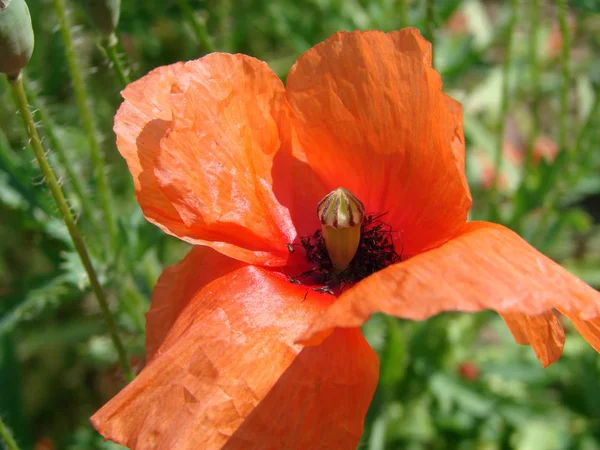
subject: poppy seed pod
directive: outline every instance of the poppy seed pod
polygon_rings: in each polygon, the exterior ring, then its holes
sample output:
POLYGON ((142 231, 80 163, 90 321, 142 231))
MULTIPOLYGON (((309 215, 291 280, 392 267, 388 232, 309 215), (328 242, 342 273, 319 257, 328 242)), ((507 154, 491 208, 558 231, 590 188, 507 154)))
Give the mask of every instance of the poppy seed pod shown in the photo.
POLYGON ((24 0, 0 0, 0 72, 5 73, 11 78, 17 77, 21 70, 28 62, 32 54, 34 46, 34 35, 32 27, 31 19, 27 5, 24 0))
POLYGON ((115 30, 119 22, 120 12, 121 0, 88 0, 88 9, 91 21, 101 34, 106 38, 110 37, 115 30))
POLYGON ((344 188, 338 188, 327 195, 318 203, 317 213, 322 225, 323 236, 329 256, 335 268, 339 271, 346 269, 356 253, 359 244, 361 232, 361 225, 364 219, 364 205, 352 192, 344 188))

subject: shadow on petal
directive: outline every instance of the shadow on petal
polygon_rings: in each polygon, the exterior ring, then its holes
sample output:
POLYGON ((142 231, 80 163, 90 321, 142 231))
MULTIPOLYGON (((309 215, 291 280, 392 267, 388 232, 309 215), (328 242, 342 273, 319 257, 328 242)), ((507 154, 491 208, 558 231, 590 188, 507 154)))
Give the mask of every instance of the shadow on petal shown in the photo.
POLYGON ((355 449, 361 437, 365 416, 377 384, 379 367, 377 357, 358 329, 337 329, 321 345, 304 348, 267 394, 233 434, 223 448, 228 450, 247 449, 341 449, 355 449))

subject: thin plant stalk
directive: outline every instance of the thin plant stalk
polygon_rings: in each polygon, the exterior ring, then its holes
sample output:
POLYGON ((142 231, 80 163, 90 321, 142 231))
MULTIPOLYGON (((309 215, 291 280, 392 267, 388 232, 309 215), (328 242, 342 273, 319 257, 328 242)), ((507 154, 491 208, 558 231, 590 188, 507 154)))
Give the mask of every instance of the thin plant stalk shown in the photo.
POLYGON ((109 59, 111 68, 113 69, 119 80, 122 85, 125 86, 131 83, 131 79, 124 67, 119 55, 117 46, 118 40, 115 34, 113 33, 106 39, 102 39, 102 47, 108 59, 109 59))
POLYGON ((83 214, 90 219, 91 224, 95 227, 97 223, 93 220, 94 215, 90 207, 90 202, 86 201, 86 198, 84 185, 77 171, 74 170, 66 151, 54 130, 55 125, 36 93, 35 90, 30 87, 28 83, 25 87, 29 102, 33 107, 36 112, 43 127, 46 135, 50 142, 50 147, 57 156, 59 161, 67 176, 68 182, 79 202, 81 206, 83 214))
POLYGON ((218 38, 219 48, 223 51, 233 51, 233 45, 232 40, 233 34, 230 28, 232 13, 232 0, 220 0, 216 10, 218 25, 218 38))
POLYGON ((50 165, 43 148, 28 104, 21 74, 11 82, 23 121, 31 139, 31 144, 43 175, 48 184, 53 197, 66 225, 75 248, 89 277, 91 286, 96 296, 107 326, 110 336, 117 351, 119 360, 125 375, 129 380, 133 379, 133 373, 128 361, 123 344, 118 334, 116 325, 109 308, 106 295, 100 283, 87 249, 61 188, 50 165))
POLYGON ((4 422, 0 415, 0 444, 3 444, 6 450, 20 450, 20 449, 9 428, 4 422))
POLYGON ((492 207, 496 212, 492 214, 497 216, 498 188, 499 176, 502 170, 503 164, 503 149, 504 139, 505 121, 509 105, 509 80, 512 63, 513 49, 513 36, 518 14, 518 0, 512 0, 507 36, 506 47, 502 68, 501 101, 497 125, 497 137, 494 164, 494 170, 491 188, 491 203, 492 207))
POLYGON ((532 122, 528 137, 523 176, 523 182, 525 182, 533 163, 533 157, 535 141, 539 132, 540 87, 540 62, 538 46, 538 33, 540 22, 540 14, 541 4, 540 0, 531 0, 531 11, 529 15, 530 25, 529 48, 529 57, 531 61, 531 72, 532 98, 532 122))
POLYGON ((425 36, 428 41, 432 44, 432 63, 433 65, 434 57, 433 59, 435 48, 435 17, 434 0, 426 0, 425 5, 425 36))
POLYGON ((565 151, 567 144, 568 116, 569 89, 570 83, 570 35, 567 16, 566 0, 558 0, 558 16, 562 42, 561 56, 562 78, 560 100, 559 126, 558 139, 558 145, 559 151, 565 151))
POLYGON ((76 100, 82 123, 87 136, 98 189, 100 204, 108 230, 109 239, 112 249, 116 248, 117 228, 113 212, 104 159, 99 145, 96 125, 90 107, 87 90, 83 77, 82 71, 77 61, 70 24, 67 14, 65 0, 53 0, 54 7, 58 18, 69 69, 73 84, 76 100))
MULTIPOLYGON (((584 139, 587 134, 587 130, 596 114, 593 107, 588 119, 578 134, 575 145, 568 150, 567 145, 568 115, 569 88, 571 79, 570 66, 570 34, 568 24, 566 0, 558 0, 558 16, 562 42, 561 57, 561 64, 562 68, 561 75, 560 107, 559 116, 559 128, 557 141, 559 152, 567 151, 570 156, 577 155, 580 150, 584 139)), ((538 242, 546 229, 551 216, 552 211, 558 200, 558 189, 553 189, 542 204, 540 221, 533 235, 534 243, 538 242)), ((571 179, 569 168, 567 165, 567 178, 571 179)), ((598 103, 598 99, 596 95, 596 106, 598 103)))
POLYGON ((583 126, 576 139, 576 142, 573 148, 574 153, 577 154, 582 153, 582 149, 584 141, 588 134, 591 130, 594 124, 594 120, 597 119, 600 114, 600 89, 596 88, 595 93, 594 102, 586 119, 583 126))
POLYGON ((404 28, 409 26, 409 19, 408 14, 409 4, 409 0, 400 0, 398 13, 400 28, 404 28))
POLYGON ((199 21, 194 12, 188 1, 189 0, 177 0, 178 4, 193 30, 196 36, 198 42, 203 48, 207 53, 213 52, 214 48, 207 31, 205 25, 199 21))
MULTIPOLYGON (((539 244, 547 227, 553 211, 559 200, 559 189, 555 188, 549 192, 541 208, 541 218, 533 234, 532 243, 539 244)), ((594 121, 600 114, 600 90, 596 90, 594 103, 584 123, 577 136, 572 152, 576 155, 582 154, 585 140, 593 125, 594 121)), ((563 184, 569 185, 580 176, 580 171, 590 167, 584 153, 584 160, 572 165, 567 165, 564 177, 563 184)))

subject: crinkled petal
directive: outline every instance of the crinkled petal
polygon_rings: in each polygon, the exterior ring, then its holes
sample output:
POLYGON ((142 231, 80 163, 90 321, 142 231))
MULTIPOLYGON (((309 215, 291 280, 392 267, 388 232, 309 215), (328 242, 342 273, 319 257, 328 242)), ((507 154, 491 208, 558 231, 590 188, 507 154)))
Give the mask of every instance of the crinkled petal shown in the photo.
POLYGON ((147 219, 169 233, 176 235, 185 235, 185 228, 179 215, 162 191, 153 173, 153 158, 158 151, 160 140, 167 131, 172 119, 169 97, 172 82, 182 71, 184 63, 177 63, 173 65, 157 68, 141 79, 129 85, 122 93, 124 100, 115 117, 114 129, 117 139, 117 147, 127 163, 132 175, 138 201, 147 219))
POLYGON ((440 76, 430 66, 430 45, 414 30, 408 29, 387 34, 378 31, 338 33, 302 55, 291 70, 287 80, 286 93, 291 107, 292 123, 299 143, 298 158, 304 160, 323 182, 327 192, 341 186, 350 189, 362 200, 368 212, 387 213, 386 220, 394 226, 408 256, 443 243, 457 232, 466 220, 471 201, 465 178, 461 114, 459 106, 442 93, 440 76))
POLYGON ((455 237, 443 245, 376 273, 345 292, 303 335, 298 341, 310 341, 312 336, 334 327, 359 327, 373 312, 382 312, 407 319, 421 320, 444 311, 463 311, 472 312, 491 309, 509 317, 516 317, 519 322, 518 327, 510 327, 518 341, 531 343, 538 354, 548 353, 540 358, 550 363, 562 345, 562 333, 555 320, 544 316, 553 308, 570 317, 585 339, 598 350, 600 333, 600 293, 533 248, 515 233, 499 225, 483 222, 471 222, 455 237), (525 322, 522 316, 530 316, 525 322))
POLYGON ((226 275, 246 265, 242 262, 236 261, 213 250, 209 247, 194 246, 182 260, 176 264, 165 269, 159 278, 152 294, 151 307, 146 314, 146 361, 151 361, 173 325, 182 311, 201 289, 211 282, 226 275))
POLYGON ((251 57, 216 53, 188 63, 159 68, 127 87, 123 94, 125 99, 115 119, 118 148, 127 161, 135 182, 138 200, 146 217, 166 231, 193 244, 208 245, 227 255, 250 263, 264 265, 284 265, 289 257, 286 245, 297 236, 287 208, 281 205, 272 190, 273 160, 281 145, 279 133, 280 122, 286 120, 284 86, 266 64, 251 57))
MULTIPOLYGON (((199 271, 211 271, 211 260, 215 259, 215 274, 197 273, 208 283, 203 286, 179 286, 193 297, 190 301, 175 299, 178 304, 187 303, 151 360, 136 379, 92 417, 92 423, 103 436, 132 449, 210 450, 215 449, 289 449, 326 448, 355 449, 361 436, 364 418, 378 380, 378 359, 358 329, 336 330, 319 345, 305 348, 293 343, 298 334, 309 325, 331 300, 327 294, 314 293, 304 299, 307 288, 290 283, 285 277, 254 266, 241 266, 232 259, 230 268, 220 255, 209 250, 199 271)), ((191 280, 185 273, 197 254, 191 253, 180 266, 163 277, 163 283, 169 278, 183 280, 191 280)))
POLYGON ((600 317, 588 320, 583 319, 575 313, 566 310, 562 308, 556 308, 562 313, 570 319, 576 329, 595 350, 600 353, 600 317))
POLYGON ((522 345, 530 344, 536 355, 545 367, 557 361, 562 354, 565 338, 563 327, 553 311, 546 311, 545 313, 535 316, 513 313, 501 314, 502 317, 513 336, 516 342, 522 345))

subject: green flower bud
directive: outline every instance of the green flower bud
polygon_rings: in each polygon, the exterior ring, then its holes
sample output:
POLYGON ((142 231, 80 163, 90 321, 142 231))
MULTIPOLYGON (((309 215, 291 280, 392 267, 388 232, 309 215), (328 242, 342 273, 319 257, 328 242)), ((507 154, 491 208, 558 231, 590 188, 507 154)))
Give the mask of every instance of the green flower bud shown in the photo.
POLYGON ((361 226, 364 219, 364 205, 353 193, 344 188, 338 188, 327 195, 320 201, 317 207, 317 213, 322 225, 322 230, 328 254, 336 270, 341 272, 348 267, 355 255, 360 241, 361 233, 361 226))
POLYGON ((120 14, 121 0, 88 0, 88 7, 91 21, 103 37, 108 38, 113 34, 118 25, 120 14))
POLYGON ((7 74, 9 78, 16 78, 19 74, 22 68, 27 64, 31 57, 34 47, 34 35, 32 27, 31 19, 27 5, 24 0, 0 0, 0 72, 7 74))

